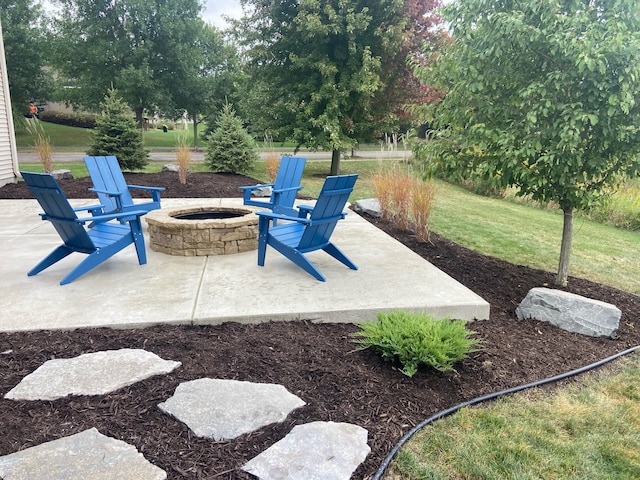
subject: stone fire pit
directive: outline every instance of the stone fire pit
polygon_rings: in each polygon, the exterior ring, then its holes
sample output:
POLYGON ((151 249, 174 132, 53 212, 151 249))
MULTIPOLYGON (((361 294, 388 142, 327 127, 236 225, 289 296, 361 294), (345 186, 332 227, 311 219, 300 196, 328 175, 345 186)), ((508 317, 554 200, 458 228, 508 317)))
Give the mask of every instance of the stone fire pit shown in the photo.
POLYGON ((180 256, 200 256, 233 254, 257 249, 258 223, 258 216, 254 213, 260 209, 247 206, 202 205, 182 208, 173 208, 150 211, 145 217, 147 223, 151 249, 158 252, 180 256))

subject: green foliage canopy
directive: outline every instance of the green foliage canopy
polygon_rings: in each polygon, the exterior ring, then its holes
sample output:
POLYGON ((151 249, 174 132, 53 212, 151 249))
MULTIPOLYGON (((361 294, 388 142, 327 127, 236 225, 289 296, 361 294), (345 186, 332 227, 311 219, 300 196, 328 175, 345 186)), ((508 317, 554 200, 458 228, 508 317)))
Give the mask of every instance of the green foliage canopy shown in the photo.
POLYGON ((432 67, 418 67, 416 74, 424 81, 437 84, 447 92, 441 103, 430 111, 436 126, 444 127, 433 140, 415 150, 418 158, 429 159, 432 170, 488 182, 497 187, 515 186, 520 195, 529 195, 535 200, 557 202, 565 214, 561 263, 570 249, 570 218, 574 209, 588 209, 607 188, 616 184, 624 174, 637 175, 640 170, 640 4, 634 0, 539 0, 534 2, 477 0, 468 0, 446 5, 444 19, 449 22, 455 41, 432 67))
POLYGON ((1 0, 0 5, 0 19, 2 26, 10 93, 15 119, 20 118, 24 114, 29 112, 29 101, 45 101, 49 95, 51 84, 51 77, 43 68, 46 64, 48 54, 43 15, 41 5, 31 0, 1 0))
POLYGON ((604 187, 616 181, 621 173, 636 174, 640 171, 640 104, 640 5, 632 0, 559 1, 543 0, 534 2, 471 0, 446 6, 446 16, 456 40, 435 68, 420 71, 423 80, 436 80, 449 92, 433 113, 436 124, 447 127, 429 150, 438 160, 438 167, 491 181, 501 186, 516 186, 521 194, 543 201, 556 201, 563 210, 588 208, 604 187))
MULTIPOLYGON (((335 152, 344 151, 375 136, 390 112, 397 110, 404 97, 397 95, 385 96, 390 80, 399 78, 396 68, 389 68, 393 62, 404 64, 409 43, 404 41, 418 31, 412 18, 426 18, 417 14, 412 17, 403 0, 302 0, 298 2, 246 0, 242 4, 252 8, 241 24, 241 37, 246 49, 247 70, 251 85, 247 99, 254 127, 277 138, 290 140, 313 149, 329 149, 335 152)), ((415 10, 422 14, 425 8, 433 8, 435 1, 426 1, 415 10)), ((332 164, 332 173, 338 172, 332 164)))
POLYGON ((202 20, 199 15, 203 5, 197 0, 161 0, 150 2, 143 0, 120 0, 116 2, 107 2, 100 0, 56 0, 61 12, 55 23, 56 53, 52 59, 55 67, 73 88, 65 89, 66 99, 76 105, 94 111, 110 86, 117 88, 123 98, 136 114, 139 123, 145 109, 152 113, 157 107, 166 111, 172 108, 185 108, 183 92, 192 85, 186 81, 193 75, 198 75, 198 69, 204 60, 196 48, 205 32, 202 20))

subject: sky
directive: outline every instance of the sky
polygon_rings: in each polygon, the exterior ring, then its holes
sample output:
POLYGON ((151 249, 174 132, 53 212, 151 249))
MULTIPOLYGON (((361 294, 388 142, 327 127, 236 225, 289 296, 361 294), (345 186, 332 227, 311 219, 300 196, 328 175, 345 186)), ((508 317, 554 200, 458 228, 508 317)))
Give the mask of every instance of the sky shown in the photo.
POLYGON ((224 14, 234 18, 239 18, 242 14, 242 10, 238 0, 205 0, 204 5, 203 18, 206 22, 211 23, 217 27, 224 28, 227 26, 225 22, 220 16, 224 14))

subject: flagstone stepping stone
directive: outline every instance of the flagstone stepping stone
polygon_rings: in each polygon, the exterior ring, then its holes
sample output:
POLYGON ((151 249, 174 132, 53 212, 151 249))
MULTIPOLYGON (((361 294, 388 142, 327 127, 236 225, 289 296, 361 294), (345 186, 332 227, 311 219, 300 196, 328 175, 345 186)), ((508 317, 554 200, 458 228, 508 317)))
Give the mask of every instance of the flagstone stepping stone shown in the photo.
POLYGON ((167 476, 165 471, 147 461, 135 447, 124 442, 101 434, 97 429, 93 428, 83 432, 39 445, 15 453, 0 457, 0 478, 7 480, 111 480, 115 479, 138 480, 164 480, 167 476))
POLYGON ((371 451, 367 443, 368 431, 356 425, 345 423, 323 422, 318 421, 294 427, 287 436, 245 464, 241 469, 263 480, 349 480, 353 473, 371 451))
POLYGON ((179 384, 173 396, 158 405, 161 410, 186 424, 197 436, 211 438, 217 441, 228 440, 253 431, 270 424, 283 421, 291 411, 307 404, 298 397, 292 394, 281 385, 219 379, 203 378, 179 384))
POLYGON ((5 398, 15 400, 52 400, 70 395, 99 395, 108 393, 156 375, 169 373, 179 366, 180 362, 164 360, 155 354, 141 349, 122 349, 84 354, 74 358, 49 360, 28 375, 15 387, 6 394, 5 398))

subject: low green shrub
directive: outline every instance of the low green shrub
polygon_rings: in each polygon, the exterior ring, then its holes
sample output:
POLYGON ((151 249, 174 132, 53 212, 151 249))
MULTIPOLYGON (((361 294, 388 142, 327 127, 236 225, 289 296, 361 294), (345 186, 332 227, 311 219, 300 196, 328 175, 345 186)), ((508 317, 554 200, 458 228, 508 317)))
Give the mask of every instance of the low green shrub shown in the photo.
POLYGON ((399 361, 402 365, 401 372, 410 377, 414 375, 421 364, 430 366, 440 371, 452 371, 454 363, 463 359, 469 354, 476 351, 480 341, 470 336, 477 333, 466 328, 466 321, 445 318, 435 319, 428 314, 401 311, 376 314, 377 321, 366 321, 358 324, 361 330, 353 335, 359 338, 352 341, 360 346, 356 350, 371 348, 382 356, 384 360, 392 362, 399 361))
POLYGON ((40 120, 52 123, 74 127, 89 128, 94 128, 96 121, 96 115, 84 113, 72 113, 44 110, 39 115, 40 120))

